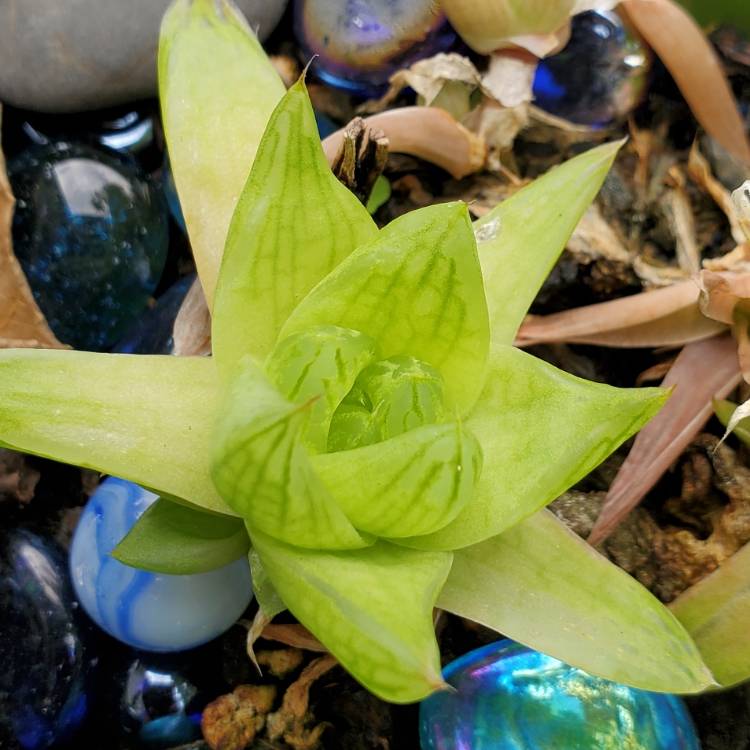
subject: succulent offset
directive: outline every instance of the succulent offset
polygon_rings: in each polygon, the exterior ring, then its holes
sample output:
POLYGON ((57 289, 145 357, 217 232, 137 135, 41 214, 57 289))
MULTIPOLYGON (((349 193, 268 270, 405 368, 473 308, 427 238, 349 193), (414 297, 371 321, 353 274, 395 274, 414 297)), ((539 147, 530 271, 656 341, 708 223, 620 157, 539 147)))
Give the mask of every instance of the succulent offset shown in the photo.
POLYGON ((161 495, 115 552, 127 564, 175 574, 211 569, 249 553, 260 608, 270 617, 287 607, 370 690, 389 701, 418 701, 443 684, 431 615, 435 604, 485 623, 591 672, 649 689, 694 693, 715 683, 692 640, 673 615, 632 579, 600 557, 540 509, 597 465, 659 409, 667 394, 657 389, 617 389, 576 378, 510 346, 526 309, 615 157, 617 143, 592 149, 527 187, 472 226, 465 204, 449 202, 415 211, 378 230, 363 205, 334 178, 322 153, 313 112, 302 80, 285 94, 258 45, 227 0, 177 0, 164 24, 160 63, 163 109, 172 163, 206 296, 212 304, 213 357, 128 356, 65 351, 11 350, 0 353, 0 439, 4 445, 133 480, 161 495), (252 135, 267 124, 256 154, 252 135))

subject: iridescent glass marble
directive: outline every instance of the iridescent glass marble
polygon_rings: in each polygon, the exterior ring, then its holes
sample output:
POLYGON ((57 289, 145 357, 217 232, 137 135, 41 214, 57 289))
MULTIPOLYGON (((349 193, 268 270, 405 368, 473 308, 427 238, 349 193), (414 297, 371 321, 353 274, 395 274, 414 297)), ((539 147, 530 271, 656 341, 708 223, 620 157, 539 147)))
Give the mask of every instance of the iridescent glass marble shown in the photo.
POLYGON ((192 575, 168 575, 141 570, 119 563, 110 554, 140 516, 158 498, 155 494, 122 479, 108 478, 101 484, 84 509, 75 532, 70 552, 70 568, 76 595, 90 617, 109 634, 128 645, 147 651, 181 651, 206 643, 227 630, 243 613, 253 596, 249 565, 245 557, 216 570, 192 575))
POLYGON ((64 342, 82 349, 101 350, 113 345, 145 307, 160 278, 166 259, 168 240, 168 225, 166 204, 161 194, 133 162, 113 152, 82 145, 56 143, 30 149, 9 162, 9 176, 17 201, 13 224, 14 250, 28 279, 35 297, 56 335, 64 342))
POLYGON ((88 627, 78 611, 68 579, 64 553, 55 543, 29 531, 17 529, 0 532, 0 748, 7 750, 41 750, 70 739, 86 717, 90 700, 89 688, 95 661, 91 648, 88 627))
POLYGON ((444 668, 444 678, 457 691, 436 693, 420 705, 420 734, 422 750, 701 750, 684 703, 678 697, 634 689, 595 677, 507 639, 469 653, 444 668))
POLYGON ((649 51, 625 27, 616 12, 583 12, 572 19, 570 40, 562 51, 539 62, 533 85, 535 104, 549 113, 583 125, 601 126, 624 117, 639 104, 645 92, 651 60, 649 51))
POLYGON ((384 87, 392 73, 417 61, 447 49, 455 42, 456 36, 431 0, 313 0, 295 0, 295 32, 306 57, 319 56, 313 63, 312 70, 327 83, 359 94, 376 94, 384 87))

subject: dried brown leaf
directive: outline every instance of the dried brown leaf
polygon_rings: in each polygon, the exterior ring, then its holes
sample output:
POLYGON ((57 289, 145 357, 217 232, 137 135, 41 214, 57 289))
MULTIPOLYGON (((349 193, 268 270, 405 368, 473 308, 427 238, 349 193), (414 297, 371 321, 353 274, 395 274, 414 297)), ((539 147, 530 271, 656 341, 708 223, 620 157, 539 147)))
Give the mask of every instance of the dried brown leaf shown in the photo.
POLYGON ((516 340, 516 346, 528 346, 541 343, 559 342, 592 344, 625 348, 674 346, 711 337, 725 329, 724 325, 705 317, 700 311, 698 304, 700 289, 694 281, 688 280, 674 285, 602 303, 572 309, 546 316, 528 316, 520 328, 516 340))
POLYGON ((738 109, 737 104, 717 55, 700 28, 687 12, 671 0, 623 0, 620 6, 636 29, 654 50, 671 74, 700 124, 731 153, 744 162, 750 165, 750 147, 738 109))
POLYGON ((730 335, 726 334, 701 341, 691 343, 684 347, 663 382, 663 386, 674 387, 674 392, 665 406, 637 435, 632 448, 611 486, 601 512, 589 537, 590 544, 598 544, 608 537, 621 521, 645 496, 700 431, 713 413, 712 399, 723 398, 737 386, 741 379, 736 346, 730 335))
POLYGON ((203 290, 198 278, 193 283, 181 306, 175 321, 173 332, 173 353, 178 356, 208 356, 211 352, 211 319, 203 290))
POLYGON ((305 668, 300 676, 286 691, 280 709, 268 715, 266 731, 270 740, 282 739, 295 750, 313 750, 319 746, 320 737, 328 725, 324 723, 318 724, 311 729, 307 726, 314 720, 308 713, 310 688, 314 682, 338 664, 337 660, 332 656, 327 654, 314 660, 305 668))
POLYGON ((732 201, 737 212, 739 225, 746 239, 750 241, 750 179, 744 183, 732 193, 732 201))
MULTIPOLYGON (((15 201, 7 175, 4 156, 0 148, 0 348, 13 347, 65 348, 53 334, 33 297, 31 290, 12 249, 11 227, 15 201)), ((0 108, 0 127, 2 112, 0 108)))
POLYGON ((326 653, 329 651, 303 626, 298 624, 267 624, 263 630, 261 637, 265 639, 279 642, 285 645, 315 652, 326 653))
POLYGON ((730 225, 733 240, 739 245, 747 239, 740 221, 737 208, 729 192, 716 178, 713 174, 708 160, 702 154, 696 140, 691 149, 688 162, 688 172, 692 179, 710 196, 725 215, 730 225))
POLYGON ((490 56, 488 69, 482 79, 482 87, 494 99, 503 106, 512 108, 532 101, 533 97, 532 88, 538 61, 535 56, 521 50, 502 50, 490 56))
POLYGON ((257 655, 257 661, 260 666, 267 667, 271 675, 278 678, 283 679, 299 667, 304 659, 303 652, 299 649, 291 648, 277 650, 259 651, 257 655))
MULTIPOLYGON (((445 111, 437 108, 412 106, 394 109, 367 117, 364 121, 368 127, 382 130, 387 138, 392 152, 409 154, 429 161, 444 169, 455 178, 459 179, 482 168, 486 155, 486 146, 483 140, 464 127, 445 111)), ((323 148, 329 163, 333 162, 341 147, 344 137, 344 129, 340 129, 323 140, 323 148)))
POLYGON ((367 127, 361 117, 355 117, 344 129, 344 136, 340 151, 334 159, 331 167, 335 176, 365 204, 369 197, 376 180, 382 173, 387 161, 388 153, 388 140, 381 130, 367 127))
POLYGON ((631 256, 620 237, 603 215, 595 202, 587 209, 567 243, 567 249, 577 257, 591 261, 605 259, 630 266, 631 256))
POLYGON ((698 272, 701 264, 700 253, 696 240, 695 221, 689 197, 685 189, 685 177, 681 169, 675 165, 669 169, 668 174, 672 187, 667 189, 662 196, 661 203, 671 233, 675 239, 675 252, 679 267, 688 274, 694 274, 698 272))

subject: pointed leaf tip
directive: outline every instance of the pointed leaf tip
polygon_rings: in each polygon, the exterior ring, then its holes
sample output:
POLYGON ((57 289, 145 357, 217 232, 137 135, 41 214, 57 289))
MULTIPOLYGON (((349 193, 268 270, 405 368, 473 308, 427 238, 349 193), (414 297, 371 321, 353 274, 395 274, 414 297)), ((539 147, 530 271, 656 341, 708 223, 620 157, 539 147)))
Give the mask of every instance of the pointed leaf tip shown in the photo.
POLYGON ((228 0, 177 0, 166 13, 161 28, 158 60, 160 97, 163 121, 171 165, 203 288, 210 308, 213 304, 214 291, 227 231, 236 202, 254 159, 256 150, 271 112, 284 93, 284 85, 240 11, 228 0))
POLYGON ((493 342, 499 344, 511 344, 532 301, 566 244, 581 217, 599 190, 624 140, 607 143, 592 149, 554 168, 501 203, 474 224, 475 231, 481 238, 483 227, 494 222, 498 229, 477 245, 486 288, 493 342))

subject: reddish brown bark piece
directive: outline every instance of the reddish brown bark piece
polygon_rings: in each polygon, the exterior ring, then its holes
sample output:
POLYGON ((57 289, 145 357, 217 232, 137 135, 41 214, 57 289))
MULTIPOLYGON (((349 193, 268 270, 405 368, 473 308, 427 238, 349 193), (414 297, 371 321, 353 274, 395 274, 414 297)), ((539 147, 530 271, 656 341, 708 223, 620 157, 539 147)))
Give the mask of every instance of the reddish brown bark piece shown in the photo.
POLYGON ((671 74, 698 121, 723 147, 746 164, 750 164, 750 147, 735 99, 716 53, 699 26, 687 12, 671 0, 624 0, 620 5, 635 28, 654 50, 671 74))
POLYGON ((50 329, 41 311, 34 300, 31 290, 12 249, 11 226, 15 202, 7 176, 4 156, 0 150, 0 348, 18 347, 63 348, 50 329))
POLYGON ((598 544, 605 540, 621 521, 643 498, 701 430, 713 413, 712 399, 726 397, 741 380, 736 344, 729 333, 706 340, 692 343, 684 347, 663 382, 663 386, 674 388, 674 392, 664 407, 637 435, 630 453, 611 485, 601 513, 597 519, 588 540, 592 544, 598 544))

